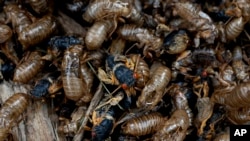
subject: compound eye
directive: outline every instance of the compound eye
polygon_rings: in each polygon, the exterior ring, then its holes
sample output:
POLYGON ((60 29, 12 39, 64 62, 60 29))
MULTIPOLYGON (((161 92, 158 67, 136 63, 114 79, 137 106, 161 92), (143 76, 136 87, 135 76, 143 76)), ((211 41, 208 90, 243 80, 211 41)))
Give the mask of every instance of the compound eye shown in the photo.
POLYGON ((96 132, 92 131, 91 134, 92 137, 96 137, 96 132))
POLYGON ((128 88, 127 84, 123 83, 125 84, 123 84, 120 86, 124 89, 127 89, 128 88))
POLYGON ((138 73, 134 73, 133 76, 134 79, 138 79, 139 77, 138 73))
POLYGON ((201 77, 207 77, 208 73, 207 75, 207 71, 203 71, 201 75, 203 76, 201 77))

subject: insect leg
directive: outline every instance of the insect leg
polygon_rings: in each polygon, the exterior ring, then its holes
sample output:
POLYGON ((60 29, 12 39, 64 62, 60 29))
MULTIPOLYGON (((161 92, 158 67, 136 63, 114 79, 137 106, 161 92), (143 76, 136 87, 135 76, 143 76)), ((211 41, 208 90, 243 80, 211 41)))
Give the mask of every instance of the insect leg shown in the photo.
POLYGON ((99 68, 98 69, 98 78, 102 81, 107 84, 109 84, 113 85, 115 83, 114 80, 115 79, 110 78, 108 75, 103 69, 99 68))

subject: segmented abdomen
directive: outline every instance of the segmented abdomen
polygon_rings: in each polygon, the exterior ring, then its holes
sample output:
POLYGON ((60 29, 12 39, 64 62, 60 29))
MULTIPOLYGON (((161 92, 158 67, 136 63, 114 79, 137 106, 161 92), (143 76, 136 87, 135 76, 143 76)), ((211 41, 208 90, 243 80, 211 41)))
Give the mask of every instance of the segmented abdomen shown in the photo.
POLYGON ((28 105, 29 96, 27 94, 21 93, 16 93, 7 99, 4 103, 0 111, 0 141, 4 140, 8 135, 8 134, 13 126, 14 125, 15 125, 19 116, 24 112, 28 105))
POLYGON ((17 82, 26 83, 32 79, 43 67, 45 63, 45 61, 41 60, 41 56, 40 54, 36 52, 32 52, 31 56, 26 61, 16 68, 16 69, 14 73, 13 81, 17 82))
POLYGON ((150 114, 141 116, 130 120, 123 126, 122 125, 123 133, 130 135, 136 136, 140 136, 150 134, 156 132, 163 123, 164 123, 165 119, 158 113, 152 113, 150 114))
POLYGON ((239 36, 239 34, 243 31, 244 27, 244 25, 245 25, 242 17, 238 17, 240 18, 235 18, 226 25, 225 30, 226 34, 226 38, 229 40, 232 40, 239 36))
POLYGON ((75 101, 79 100, 83 95, 83 89, 84 91, 83 84, 83 83, 81 79, 77 77, 71 76, 65 76, 67 77, 62 77, 64 91, 67 98, 75 101))

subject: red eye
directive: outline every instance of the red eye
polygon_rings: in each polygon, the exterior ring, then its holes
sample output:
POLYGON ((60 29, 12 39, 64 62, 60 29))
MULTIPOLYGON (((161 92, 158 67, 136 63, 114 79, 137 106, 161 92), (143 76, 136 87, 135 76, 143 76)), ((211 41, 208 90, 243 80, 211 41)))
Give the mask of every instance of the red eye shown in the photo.
POLYGON ((208 73, 207 75, 207 71, 203 71, 201 75, 203 76, 201 77, 207 77, 208 73))
POLYGON ((96 134, 93 130, 91 133, 92 137, 96 137, 96 134))
POLYGON ((140 76, 136 73, 134 73, 133 76, 133 78, 138 79, 139 77, 140 76))
POLYGON ((128 88, 127 84, 123 84, 120 86, 124 89, 127 89, 128 88))

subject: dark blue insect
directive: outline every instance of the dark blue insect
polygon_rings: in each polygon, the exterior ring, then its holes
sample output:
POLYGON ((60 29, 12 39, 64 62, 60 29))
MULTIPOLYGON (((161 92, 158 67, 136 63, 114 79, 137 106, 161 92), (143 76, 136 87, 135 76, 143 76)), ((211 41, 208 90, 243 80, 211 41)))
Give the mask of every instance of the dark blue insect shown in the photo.
POLYGON ((108 138, 110 133, 111 133, 114 123, 115 112, 115 108, 113 107, 111 107, 107 112, 100 124, 93 127, 92 132, 92 141, 103 141, 107 138, 108 138))
POLYGON ((34 88, 30 91, 31 95, 32 95, 38 98, 44 96, 48 94, 48 90, 51 85, 55 79, 56 80, 60 75, 60 72, 58 71, 54 72, 49 74, 45 77, 41 79, 35 84, 34 88))
POLYGON ((104 119, 100 124, 100 125, 94 127, 93 131, 92 132, 92 141, 102 141, 106 139, 106 137, 107 139, 113 127, 113 120, 111 119, 104 119))
POLYGON ((52 37, 49 42, 50 43, 48 43, 50 47, 51 47, 53 52, 60 52, 65 50, 72 45, 80 44, 83 42, 80 39, 74 36, 54 36, 56 37, 52 37))
POLYGON ((46 79, 41 79, 41 81, 40 79, 36 85, 35 84, 34 90, 33 88, 30 92, 33 96, 37 97, 41 97, 46 95, 48 93, 48 89, 51 84, 52 83, 48 80, 46 79))
POLYGON ((14 78, 13 77, 15 66, 16 68, 15 64, 14 64, 10 62, 4 62, 6 63, 2 64, 1 68, 1 72, 3 76, 4 79, 7 80, 14 78))
POLYGON ((125 64, 119 61, 116 61, 114 56, 110 55, 109 55, 106 60, 107 64, 107 65, 113 72, 116 78, 122 86, 127 87, 131 87, 135 84, 136 80, 136 78, 134 76, 134 72, 125 66, 125 64))

